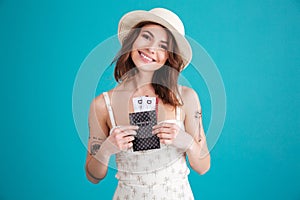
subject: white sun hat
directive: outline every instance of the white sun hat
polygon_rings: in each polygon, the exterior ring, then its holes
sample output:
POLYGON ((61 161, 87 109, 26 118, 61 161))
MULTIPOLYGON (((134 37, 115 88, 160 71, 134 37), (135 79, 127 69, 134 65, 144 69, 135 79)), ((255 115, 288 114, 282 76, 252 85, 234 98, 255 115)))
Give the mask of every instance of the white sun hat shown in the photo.
POLYGON ((122 45, 123 40, 127 35, 132 28, 139 23, 144 21, 148 21, 157 23, 163 26, 169 30, 175 38, 177 45, 179 49, 179 52, 174 52, 180 55, 183 59, 183 63, 182 70, 189 64, 192 58, 192 51, 191 47, 189 43, 185 37, 185 31, 183 23, 177 15, 171 11, 164 8, 154 8, 149 11, 141 10, 132 11, 127 13, 120 19, 118 29, 118 38, 122 45))

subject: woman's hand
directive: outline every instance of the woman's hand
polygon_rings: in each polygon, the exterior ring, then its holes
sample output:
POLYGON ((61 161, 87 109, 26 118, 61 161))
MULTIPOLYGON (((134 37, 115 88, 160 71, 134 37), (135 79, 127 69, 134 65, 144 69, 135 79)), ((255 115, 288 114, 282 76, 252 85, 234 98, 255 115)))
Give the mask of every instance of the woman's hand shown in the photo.
POLYGON ((153 134, 156 134, 160 139, 161 144, 172 145, 180 149, 182 149, 186 150, 190 148, 193 142, 193 137, 184 131, 180 129, 180 128, 177 124, 173 123, 162 122, 157 125, 153 127, 153 134))
POLYGON ((136 131, 138 128, 138 126, 117 126, 112 129, 111 128, 110 134, 106 140, 105 141, 105 148, 107 153, 111 155, 114 154, 115 154, 121 151, 124 151, 132 147, 133 145, 132 141, 134 140, 134 135, 138 134, 136 132, 136 131))

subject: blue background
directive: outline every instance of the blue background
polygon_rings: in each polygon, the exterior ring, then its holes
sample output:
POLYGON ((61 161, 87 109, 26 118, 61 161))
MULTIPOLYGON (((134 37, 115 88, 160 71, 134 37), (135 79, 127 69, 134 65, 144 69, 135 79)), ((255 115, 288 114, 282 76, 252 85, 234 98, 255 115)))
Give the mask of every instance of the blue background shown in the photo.
MULTIPOLYGON (((225 126, 217 143, 211 152, 212 166, 209 172, 203 176, 191 173, 190 180, 196 199, 300 199, 299 181, 300 175, 299 97, 300 37, 300 2, 295 0, 254 1, 232 1, 160 0, 146 1, 128 0, 120 1, 116 0, 103 2, 99 1, 15 1, 1 0, 0 5, 0 30, 1 100, 0 200, 30 199, 111 199, 116 183, 114 178, 115 170, 110 170, 107 178, 98 185, 90 184, 85 177, 84 170, 86 150, 75 128, 72 112, 72 92, 76 74, 81 64, 90 51, 101 42, 116 33, 118 21, 123 14, 131 10, 164 7, 171 9, 179 15, 185 24, 186 34, 201 44, 211 56, 218 67, 223 79, 227 96, 227 112, 225 126)), ((210 102, 208 94, 199 92, 204 112, 204 126, 208 126, 210 118, 210 102)))

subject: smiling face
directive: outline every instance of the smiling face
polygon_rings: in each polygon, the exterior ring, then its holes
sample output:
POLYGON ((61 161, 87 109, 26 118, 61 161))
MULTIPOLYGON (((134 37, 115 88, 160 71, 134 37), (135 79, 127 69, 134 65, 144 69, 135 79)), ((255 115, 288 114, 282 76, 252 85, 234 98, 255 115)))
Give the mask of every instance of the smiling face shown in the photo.
POLYGON ((154 71, 158 69, 164 65, 168 58, 168 35, 165 29, 159 25, 151 24, 143 26, 132 47, 131 57, 134 63, 138 70, 147 71, 154 71))
POLYGON ((142 21, 134 26, 121 42, 122 46, 115 58, 113 62, 116 62, 114 73, 115 80, 119 83, 123 83, 136 75, 140 72, 144 72, 148 73, 147 76, 152 74, 152 85, 158 97, 162 99, 164 104, 169 104, 175 107, 176 106, 182 105, 178 99, 174 91, 178 91, 178 77, 183 65, 183 58, 178 54, 179 50, 177 43, 172 33, 172 32, 153 22, 147 21, 142 21))

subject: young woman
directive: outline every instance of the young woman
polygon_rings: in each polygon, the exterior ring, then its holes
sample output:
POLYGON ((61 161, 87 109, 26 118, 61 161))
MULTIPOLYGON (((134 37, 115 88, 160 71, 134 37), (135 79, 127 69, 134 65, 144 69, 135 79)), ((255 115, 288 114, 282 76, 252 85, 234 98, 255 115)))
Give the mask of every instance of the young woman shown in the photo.
POLYGON ((188 180, 189 169, 186 162, 186 155, 192 169, 201 174, 206 173, 210 167, 210 157, 202 124, 202 114, 199 100, 197 95, 193 89, 178 85, 178 75, 190 62, 192 55, 191 47, 184 36, 184 27, 179 17, 169 10, 161 8, 156 8, 149 11, 136 11, 130 12, 123 16, 119 24, 119 37, 122 47, 115 59, 116 65, 114 75, 119 84, 111 90, 102 94, 94 99, 91 104, 89 118, 90 135, 89 140, 89 149, 86 162, 86 176, 91 182, 97 183, 106 176, 110 157, 115 154, 118 171, 116 177, 119 181, 113 199, 173 199, 194 199, 188 180), (152 134, 158 136, 161 148, 141 151, 133 151, 132 146, 139 127, 130 125, 129 114, 134 112, 134 98, 145 97, 156 97, 157 125, 153 126, 152 134))

